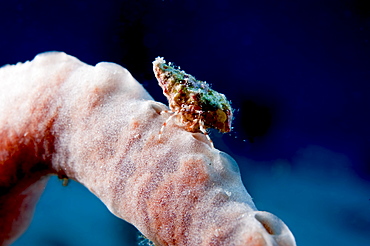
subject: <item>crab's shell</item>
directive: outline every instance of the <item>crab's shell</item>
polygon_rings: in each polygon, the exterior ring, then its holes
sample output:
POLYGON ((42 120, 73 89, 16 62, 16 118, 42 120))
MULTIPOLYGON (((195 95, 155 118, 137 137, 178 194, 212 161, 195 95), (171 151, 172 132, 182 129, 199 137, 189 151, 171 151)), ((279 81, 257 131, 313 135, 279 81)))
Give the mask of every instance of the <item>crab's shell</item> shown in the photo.
POLYGON ((201 132, 201 123, 205 129, 210 128, 216 129, 223 133, 230 132, 231 130, 232 116, 232 109, 229 102, 224 95, 213 90, 209 86, 206 82, 197 80, 192 76, 168 64, 161 58, 157 58, 153 63, 153 69, 159 84, 163 90, 164 95, 167 97, 171 110, 177 113, 186 130, 190 132, 201 132))

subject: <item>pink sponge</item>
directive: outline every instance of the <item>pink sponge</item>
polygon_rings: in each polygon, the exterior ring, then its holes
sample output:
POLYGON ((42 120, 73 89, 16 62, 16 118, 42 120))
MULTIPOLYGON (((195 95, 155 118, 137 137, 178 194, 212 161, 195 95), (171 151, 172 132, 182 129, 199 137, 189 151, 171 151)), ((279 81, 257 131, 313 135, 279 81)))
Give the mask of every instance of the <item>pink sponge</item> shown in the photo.
POLYGON ((9 244, 27 227, 37 200, 48 175, 55 174, 62 178, 74 179, 81 183, 102 200, 112 213, 136 226, 143 234, 157 245, 245 245, 295 245, 294 237, 285 224, 271 213, 257 211, 241 180, 237 164, 230 156, 213 148, 204 134, 188 132, 175 121, 169 121, 166 127, 166 133, 159 138, 158 134, 163 124, 170 115, 161 113, 169 108, 163 104, 153 101, 151 97, 126 69, 113 63, 99 63, 95 67, 82 63, 77 59, 64 53, 51 52, 38 55, 33 61, 1 68, 0 73, 0 198, 0 214, 4 219, 0 220, 0 241, 5 245, 9 244))

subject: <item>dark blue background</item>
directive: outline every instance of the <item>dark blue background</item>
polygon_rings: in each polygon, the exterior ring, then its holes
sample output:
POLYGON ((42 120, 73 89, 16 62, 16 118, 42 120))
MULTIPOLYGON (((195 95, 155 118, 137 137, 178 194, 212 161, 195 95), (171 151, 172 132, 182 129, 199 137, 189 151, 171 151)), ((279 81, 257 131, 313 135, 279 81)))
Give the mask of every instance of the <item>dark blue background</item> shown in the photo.
MULTIPOLYGON (((260 208, 274 212, 290 225, 300 245, 326 245, 336 238, 338 243, 355 242, 355 246, 370 241, 363 235, 370 233, 370 127, 369 111, 370 107, 370 3, 364 0, 254 1, 195 1, 154 0, 138 1, 89 1, 85 0, 55 1, 0 1, 0 65, 30 60, 38 53, 53 50, 63 51, 93 65, 101 61, 115 62, 127 68, 155 99, 167 103, 153 75, 151 62, 158 56, 164 56, 166 60, 174 62, 187 72, 212 84, 213 88, 223 93, 230 99, 235 110, 234 133, 222 135, 215 132, 210 133, 217 147, 231 154, 239 163, 245 184, 260 208), (298 218, 308 215, 329 217, 324 221, 307 221, 298 218), (315 228, 333 228, 321 235, 315 228), (329 206, 328 202, 335 204, 339 202, 348 201, 337 207, 329 206), (279 207, 273 197, 281 199, 279 207), (328 211, 321 209, 328 205, 328 211), (340 240, 343 234, 349 234, 340 240)), ((44 245, 73 245, 60 243, 44 245)), ((70 226, 77 222, 71 218, 70 226)))

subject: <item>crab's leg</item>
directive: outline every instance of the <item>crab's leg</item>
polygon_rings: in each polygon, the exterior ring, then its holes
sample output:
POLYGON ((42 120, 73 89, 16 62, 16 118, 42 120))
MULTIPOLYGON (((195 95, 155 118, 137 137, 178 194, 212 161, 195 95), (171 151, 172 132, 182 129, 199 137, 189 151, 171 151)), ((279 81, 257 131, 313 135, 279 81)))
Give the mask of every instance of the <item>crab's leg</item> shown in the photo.
POLYGON ((164 113, 173 113, 163 124, 159 132, 159 139, 160 139, 165 127, 170 120, 174 117, 178 115, 178 112, 166 111, 162 111, 161 114, 164 113))
POLYGON ((212 148, 214 148, 213 142, 209 136, 208 132, 207 131, 204 127, 204 124, 202 120, 199 120, 199 126, 202 133, 206 136, 210 143, 212 148))

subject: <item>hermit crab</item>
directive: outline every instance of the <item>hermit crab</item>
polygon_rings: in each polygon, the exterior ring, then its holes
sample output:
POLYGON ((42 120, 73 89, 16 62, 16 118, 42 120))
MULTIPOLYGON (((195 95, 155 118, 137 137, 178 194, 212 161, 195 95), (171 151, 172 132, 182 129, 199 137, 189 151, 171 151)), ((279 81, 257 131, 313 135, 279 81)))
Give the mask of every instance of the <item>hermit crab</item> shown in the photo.
POLYGON ((232 128, 231 126, 233 115, 233 111, 229 102, 224 95, 210 88, 209 84, 204 81, 200 81, 191 75, 186 73, 171 63, 166 63, 163 57, 157 57, 153 63, 153 70, 160 86, 169 103, 170 113, 173 113, 163 125, 159 135, 161 135, 166 124, 172 117, 177 117, 186 131, 197 133, 201 132, 209 138, 207 132, 207 128, 213 128, 218 130, 223 133, 230 132, 232 128))

